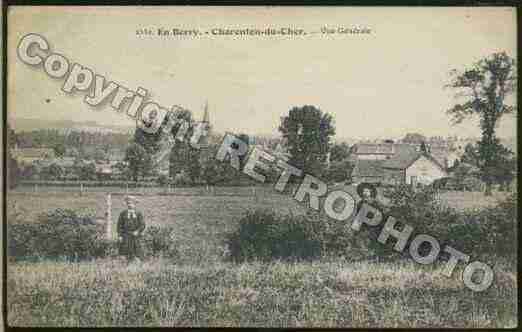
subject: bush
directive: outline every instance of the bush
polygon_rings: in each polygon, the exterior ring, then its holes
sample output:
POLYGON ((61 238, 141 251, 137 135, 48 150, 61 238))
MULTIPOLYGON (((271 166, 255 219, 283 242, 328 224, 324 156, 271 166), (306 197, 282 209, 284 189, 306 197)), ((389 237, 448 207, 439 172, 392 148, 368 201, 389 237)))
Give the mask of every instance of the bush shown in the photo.
MULTIPOLYGON (((440 204, 435 198, 434 191, 428 187, 416 192, 403 186, 387 191, 386 195, 391 199, 391 204, 385 214, 394 216, 401 228, 405 223, 415 228, 406 246, 408 248, 413 238, 419 234, 429 234, 438 240, 442 248, 447 245, 469 255, 474 259, 486 261, 501 258, 511 261, 516 260, 516 244, 517 220, 516 216, 517 204, 517 196, 513 194, 505 200, 500 202, 496 206, 466 211, 459 211, 453 208, 440 204)), ((406 249, 401 255, 392 250, 393 244, 389 243, 382 245, 375 240, 382 229, 382 225, 371 230, 372 234, 371 247, 380 258, 391 259, 401 257, 410 257, 406 249)))
POLYGON ((477 210, 467 211, 458 223, 453 224, 448 230, 447 238, 454 244, 454 248, 461 249, 468 254, 484 259, 492 261, 499 257, 506 259, 512 262, 516 262, 517 254, 517 231, 518 226, 517 211, 517 194, 512 194, 495 206, 477 210))
POLYGON ((230 257, 236 261, 259 260, 265 261, 278 259, 285 260, 309 260, 314 258, 330 256, 349 256, 356 259, 361 249, 360 241, 351 232, 344 222, 340 222, 326 217, 314 211, 310 211, 305 215, 280 215, 268 210, 259 209, 248 213, 240 219, 236 229, 226 236, 226 242, 230 251, 230 257))
MULTIPOLYGON (((306 215, 279 215, 271 211, 259 210, 248 212, 240 219, 236 229, 225 237, 232 259, 236 261, 259 260, 265 261, 275 259, 294 260, 311 259, 319 257, 348 257, 352 260, 365 259, 374 259, 382 261, 400 259, 411 259, 408 249, 412 240, 419 234, 429 234, 439 241, 441 249, 448 245, 470 256, 474 260, 479 260, 486 263, 502 258, 509 262, 516 262, 517 224, 517 195, 513 194, 496 206, 468 211, 459 211, 441 204, 436 200, 434 191, 429 187, 415 191, 405 186, 399 186, 385 192, 392 202, 384 211, 384 219, 380 226, 372 227, 363 226, 361 230, 354 234, 349 227, 351 220, 340 222, 310 210, 306 215), (392 249, 395 243, 392 236, 384 245, 377 241, 387 216, 391 215, 397 219, 396 229, 401 230, 406 223, 414 228, 403 253, 398 253, 392 249)), ((430 248, 421 246, 421 255, 426 255, 430 248)), ((441 251, 441 261, 445 261, 447 256, 441 251)))
POLYGON ((177 247, 172 238, 172 235, 174 231, 174 228, 168 227, 148 226, 145 230, 143 234, 143 241, 144 253, 146 257, 157 256, 161 256, 171 258, 177 258, 179 254, 177 247))
MULTIPOLYGON (((117 254, 117 242, 106 239, 105 225, 96 223, 91 213, 83 213, 68 209, 56 209, 40 215, 35 223, 17 223, 8 226, 8 255, 12 260, 35 259, 63 259, 75 261, 93 259, 102 257, 113 256, 117 254)), ((167 227, 148 226, 145 230, 142 243, 144 251, 146 257, 161 255, 165 257, 174 258, 178 256, 177 248, 171 239, 173 228, 167 227)))
POLYGON ((305 221, 303 217, 295 216, 284 216, 278 215, 271 211, 258 209, 252 212, 248 211, 244 217, 240 219, 238 227, 234 232, 227 234, 226 241, 229 247, 230 253, 233 260, 238 261, 253 260, 257 259, 266 261, 272 259, 312 258, 319 255, 321 251, 320 241, 315 237, 312 229, 314 225, 305 221))
POLYGON ((167 175, 161 174, 157 179, 157 184, 162 187, 167 186, 169 183, 169 177, 167 175))
POLYGON ((103 225, 96 224, 92 215, 79 213, 69 209, 57 209, 40 215, 36 223, 15 224, 9 226, 9 256, 15 259, 26 258, 52 258, 56 259, 63 258, 70 260, 77 260, 88 259, 105 256, 110 250, 110 244, 103 240, 105 235, 103 225))

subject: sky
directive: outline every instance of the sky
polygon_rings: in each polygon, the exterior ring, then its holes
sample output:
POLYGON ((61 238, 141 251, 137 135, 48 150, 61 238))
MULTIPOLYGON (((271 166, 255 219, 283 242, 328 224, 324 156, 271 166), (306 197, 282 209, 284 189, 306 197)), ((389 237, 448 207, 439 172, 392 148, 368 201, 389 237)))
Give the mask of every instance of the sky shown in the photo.
MULTIPOLYGON (((449 8, 363 7, 206 7, 80 7, 11 7, 8 14, 8 118, 16 124, 16 118, 28 118, 85 121, 93 120, 106 125, 133 125, 131 119, 107 106, 94 109, 83 101, 86 92, 79 91, 71 95, 60 90, 65 80, 48 77, 41 66, 32 67, 22 62, 16 55, 16 49, 23 35, 34 33, 44 36, 50 44, 51 51, 64 55, 71 63, 76 62, 134 91, 139 87, 147 89, 153 101, 167 108, 175 104, 191 110, 197 120, 202 117, 204 105, 208 101, 211 122, 216 132, 243 132, 251 134, 276 134, 280 119, 294 106, 313 105, 334 116, 337 137, 378 138, 401 137, 410 132, 418 132, 428 136, 478 137, 480 133, 477 119, 453 127, 445 111, 455 103, 454 91, 443 87, 450 79, 450 69, 462 69, 494 52, 505 51, 516 59, 516 9, 500 7, 449 8), (240 36, 137 36, 136 30, 147 28, 156 32, 158 28, 169 29, 256 28, 263 29, 267 27, 278 28, 289 27, 307 30, 306 36, 240 36), (334 28, 369 27, 371 34, 342 34, 324 35, 320 33, 322 27, 334 28)), ((513 116, 503 118, 497 130, 499 137, 516 137, 516 122, 513 116)))

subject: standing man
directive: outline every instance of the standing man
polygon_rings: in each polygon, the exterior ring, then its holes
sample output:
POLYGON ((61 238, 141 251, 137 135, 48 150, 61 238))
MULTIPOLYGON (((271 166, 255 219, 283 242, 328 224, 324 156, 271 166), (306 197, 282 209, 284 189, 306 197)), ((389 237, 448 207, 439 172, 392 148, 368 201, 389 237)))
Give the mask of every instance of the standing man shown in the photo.
POLYGON ((135 210, 136 199, 132 196, 126 196, 125 199, 127 209, 121 212, 118 219, 117 228, 119 243, 119 254, 125 256, 129 262, 137 259, 143 259, 141 244, 141 239, 145 226, 142 213, 135 210))
MULTIPOLYGON (((359 213, 363 205, 366 204, 376 209, 382 213, 382 224, 386 219, 388 210, 384 204, 378 199, 378 194, 377 189, 372 183, 361 183, 355 188, 361 200, 357 203, 355 215, 359 213)), ((372 251, 372 257, 378 261, 384 256, 385 250, 383 246, 377 244, 379 235, 381 231, 381 227, 367 227, 362 230, 362 234, 358 235, 355 240, 361 248, 372 251)), ((369 211, 367 215, 368 218, 374 218, 373 212, 369 211)))
POLYGON ((361 199, 358 203, 356 207, 356 213, 358 213, 364 203, 365 203, 379 209, 382 212, 384 212, 382 203, 377 199, 377 190, 373 184, 367 183, 360 183, 356 188, 357 193, 361 199))

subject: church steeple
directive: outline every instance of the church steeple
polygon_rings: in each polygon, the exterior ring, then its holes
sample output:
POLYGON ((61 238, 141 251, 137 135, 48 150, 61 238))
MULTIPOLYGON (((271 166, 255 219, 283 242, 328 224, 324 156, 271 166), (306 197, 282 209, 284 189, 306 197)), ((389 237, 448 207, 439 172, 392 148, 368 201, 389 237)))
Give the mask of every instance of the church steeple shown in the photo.
POLYGON ((208 123, 210 123, 209 119, 208 104, 208 99, 205 103, 203 119, 202 118, 202 122, 210 124, 208 123))
POLYGON ((200 145, 200 152, 199 157, 200 163, 205 164, 211 159, 212 155, 211 149, 209 149, 210 145, 209 144, 209 137, 211 134, 212 127, 210 123, 209 116, 208 103, 207 99, 204 106, 204 112, 203 117, 201 122, 206 128, 207 134, 201 138, 200 145))

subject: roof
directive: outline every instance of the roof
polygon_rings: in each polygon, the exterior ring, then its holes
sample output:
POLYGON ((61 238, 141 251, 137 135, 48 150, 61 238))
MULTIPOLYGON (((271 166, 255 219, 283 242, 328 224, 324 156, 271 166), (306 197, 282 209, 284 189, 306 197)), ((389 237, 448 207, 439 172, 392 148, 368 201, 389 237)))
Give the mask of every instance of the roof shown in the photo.
POLYGON ((357 160, 351 176, 374 177, 378 177, 383 175, 383 171, 382 164, 385 162, 382 160, 361 160, 357 160))
POLYGON ((361 144, 356 144, 355 154, 394 154, 394 144, 388 143, 377 144, 373 143, 359 143, 361 144))
POLYGON ((101 164, 96 163, 95 165, 96 169, 96 172, 101 173, 109 174, 112 173, 112 169, 111 165, 107 163, 101 164))
POLYGON ((386 168, 402 169, 406 169, 416 162, 419 158, 423 156, 434 163, 439 168, 444 171, 445 169, 443 165, 436 159, 431 155, 427 153, 422 153, 418 152, 413 155, 404 155, 403 157, 399 156, 397 158, 394 162, 392 159, 385 161, 391 163, 386 163, 382 166, 386 168))
POLYGON ((395 144, 395 154, 389 159, 384 161, 382 167, 386 168, 401 169, 405 169, 410 165, 419 157, 421 153, 417 151, 415 146, 407 144, 395 144))

